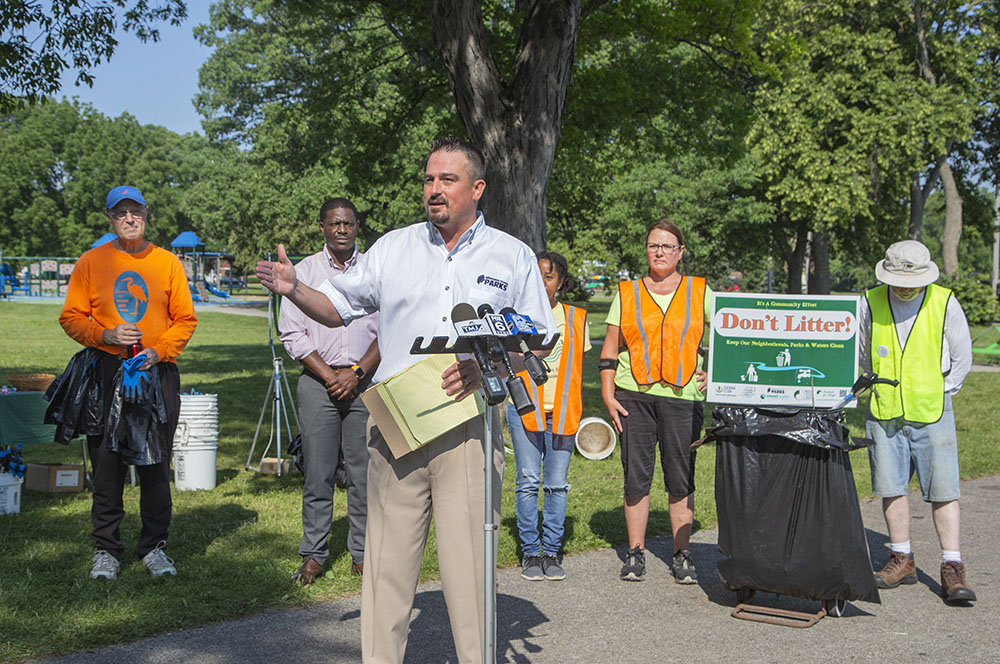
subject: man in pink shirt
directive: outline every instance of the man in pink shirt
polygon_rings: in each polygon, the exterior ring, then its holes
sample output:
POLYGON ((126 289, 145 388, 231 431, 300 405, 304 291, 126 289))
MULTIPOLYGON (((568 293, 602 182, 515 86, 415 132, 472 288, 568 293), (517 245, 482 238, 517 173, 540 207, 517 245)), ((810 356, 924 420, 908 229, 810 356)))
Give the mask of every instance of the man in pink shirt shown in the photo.
MULTIPOLYGON (((297 391, 305 476, 302 509, 303 534, 299 552, 304 560, 291 579, 305 586, 324 574, 329 554, 328 541, 332 523, 334 476, 339 456, 343 454, 347 475, 348 538, 347 548, 352 558, 352 574, 363 574, 366 511, 367 472, 369 457, 366 433, 369 414, 360 397, 380 359, 376 337, 378 313, 371 314, 346 327, 330 328, 312 320, 290 301, 282 297, 278 323, 280 338, 288 354, 303 365, 303 373, 298 382, 297 391)), ((354 269, 360 256, 355 244, 358 229, 357 210, 346 198, 329 198, 322 204, 319 217, 326 244, 321 251, 302 260, 296 267, 297 277, 305 284, 316 287, 331 276, 354 269)))

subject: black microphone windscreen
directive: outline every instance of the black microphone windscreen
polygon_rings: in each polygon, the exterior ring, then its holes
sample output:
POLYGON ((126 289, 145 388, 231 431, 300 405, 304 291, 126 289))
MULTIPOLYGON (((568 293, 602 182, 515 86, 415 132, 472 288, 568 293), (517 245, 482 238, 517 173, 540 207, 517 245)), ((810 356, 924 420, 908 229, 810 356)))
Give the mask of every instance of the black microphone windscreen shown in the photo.
POLYGON ((462 302, 455 305, 451 313, 451 318, 453 323, 470 320, 477 318, 475 309, 470 304, 462 302))
POLYGON ((480 319, 486 316, 484 315, 495 313, 491 305, 487 303, 482 303, 478 308, 476 313, 480 319))
POLYGON ((515 314, 516 312, 513 308, 509 307, 504 307, 499 312, 501 316, 507 316, 507 314, 515 314))

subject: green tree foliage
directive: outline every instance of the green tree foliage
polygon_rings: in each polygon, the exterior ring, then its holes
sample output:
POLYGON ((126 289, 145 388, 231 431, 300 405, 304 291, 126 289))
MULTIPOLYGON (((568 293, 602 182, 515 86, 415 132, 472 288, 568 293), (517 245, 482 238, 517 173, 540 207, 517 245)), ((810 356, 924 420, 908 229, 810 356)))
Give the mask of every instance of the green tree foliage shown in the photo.
MULTIPOLYGON (((978 53, 954 26, 966 25, 967 6, 949 2, 927 4, 897 0, 848 0, 836 3, 808 3, 797 0, 776 0, 766 3, 756 30, 757 53, 773 75, 761 81, 755 100, 760 114, 747 139, 759 165, 767 197, 785 223, 786 242, 801 255, 809 232, 834 254, 849 255, 867 265, 888 243, 906 236, 913 174, 925 171, 956 141, 968 139, 977 113, 977 88, 973 83, 978 53), (917 17, 925 20, 923 63, 917 37, 917 17), (927 61, 938 70, 937 78, 924 75, 927 61)), ((828 277, 816 278, 819 293, 829 289, 828 277)), ((817 273, 829 270, 823 260, 814 262, 817 273)))
POLYGON ((939 283, 943 286, 952 289, 961 305, 969 323, 975 325, 988 325, 1000 318, 997 295, 989 284, 968 276, 958 276, 950 277, 942 275, 939 283))
POLYGON ((142 41, 160 39, 156 24, 165 21, 177 26, 187 16, 184 0, 164 0, 158 3, 147 0, 97 0, 86 2, 75 0, 5 0, 0 6, 0 110, 10 109, 22 100, 35 103, 43 96, 58 92, 63 70, 76 69, 76 83, 93 84, 90 70, 111 57, 118 43, 114 36, 118 29, 133 33, 142 41))
POLYGON ((155 244, 166 245, 181 230, 191 229, 194 223, 184 210, 183 196, 202 172, 192 157, 209 146, 204 138, 193 135, 181 136, 157 126, 143 126, 127 114, 111 120, 88 105, 66 102, 42 102, 35 106, 17 109, 0 117, 0 246, 7 255, 79 255, 110 228, 103 212, 107 190, 123 183, 141 188, 152 212, 146 236, 155 244))
MULTIPOLYGON (((747 42, 755 3, 633 0, 551 3, 478 3, 429 2, 426 7, 398 1, 351 3, 329 0, 319 3, 235 0, 214 5, 210 25, 197 29, 201 40, 216 49, 202 70, 198 105, 211 136, 252 145, 250 160, 273 159, 295 174, 332 161, 346 178, 347 193, 362 198, 373 228, 394 227, 420 217, 419 198, 414 191, 430 137, 447 133, 465 135, 484 146, 490 162, 484 207, 489 221, 540 248, 544 243, 549 176, 560 134, 594 135, 572 150, 570 160, 598 158, 607 145, 626 136, 631 142, 652 131, 651 123, 673 106, 680 118, 697 114, 690 100, 677 93, 694 54, 704 61, 710 79, 734 74, 739 51, 747 42), (668 51, 681 43, 689 47, 671 63, 668 51), (567 108, 577 104, 572 121, 563 121, 563 94, 567 108)), ((590 185, 566 181, 581 195, 590 185)))

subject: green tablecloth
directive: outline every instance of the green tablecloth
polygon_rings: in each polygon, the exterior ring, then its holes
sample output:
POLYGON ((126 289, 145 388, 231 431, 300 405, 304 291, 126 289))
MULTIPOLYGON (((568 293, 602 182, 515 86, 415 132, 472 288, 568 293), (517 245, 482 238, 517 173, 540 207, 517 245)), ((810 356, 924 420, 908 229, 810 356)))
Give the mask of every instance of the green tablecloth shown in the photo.
POLYGON ((0 444, 9 445, 53 442, 56 426, 43 424, 44 414, 48 404, 41 391, 25 391, 0 395, 0 444))

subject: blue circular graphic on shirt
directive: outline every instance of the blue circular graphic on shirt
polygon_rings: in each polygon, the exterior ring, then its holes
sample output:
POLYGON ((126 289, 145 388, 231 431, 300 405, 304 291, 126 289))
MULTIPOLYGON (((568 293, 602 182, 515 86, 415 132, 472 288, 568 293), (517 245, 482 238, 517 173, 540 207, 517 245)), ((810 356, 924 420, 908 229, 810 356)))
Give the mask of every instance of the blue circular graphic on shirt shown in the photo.
POLYGON ((144 317, 148 304, 148 288, 140 275, 133 271, 125 271, 119 275, 115 282, 113 292, 114 304, 122 319, 129 323, 136 323, 144 317))

